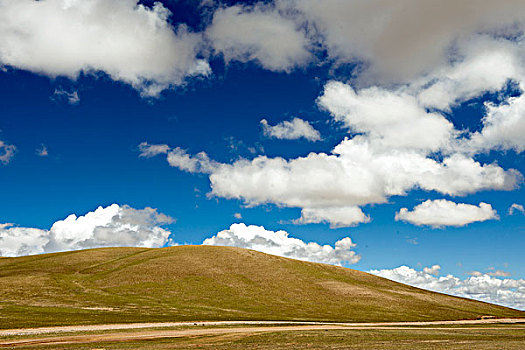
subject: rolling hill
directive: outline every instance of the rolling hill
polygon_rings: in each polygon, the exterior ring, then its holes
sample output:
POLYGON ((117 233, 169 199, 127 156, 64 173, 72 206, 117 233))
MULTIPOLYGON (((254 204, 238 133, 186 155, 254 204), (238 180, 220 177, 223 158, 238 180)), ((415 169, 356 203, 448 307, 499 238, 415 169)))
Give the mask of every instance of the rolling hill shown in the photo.
POLYGON ((308 320, 364 322, 473 319, 483 315, 492 315, 500 317, 525 317, 525 312, 480 302, 427 291, 397 283, 362 272, 346 268, 294 260, 239 248, 207 246, 180 246, 160 249, 132 248, 107 248, 10 258, 0 258, 0 328, 107 323, 184 321, 205 320, 308 320))

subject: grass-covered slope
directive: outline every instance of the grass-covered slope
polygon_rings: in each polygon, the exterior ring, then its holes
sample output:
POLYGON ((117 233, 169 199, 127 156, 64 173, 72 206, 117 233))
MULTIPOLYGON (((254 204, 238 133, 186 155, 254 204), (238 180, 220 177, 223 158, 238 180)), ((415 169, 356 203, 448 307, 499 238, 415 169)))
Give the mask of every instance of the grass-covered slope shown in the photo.
POLYGON ((204 246, 182 246, 162 249, 127 248, 108 248, 12 258, 0 258, 0 328, 9 328, 52 325, 191 320, 318 320, 341 321, 399 321, 469 319, 484 315, 525 317, 525 313, 507 308, 426 291, 397 283, 365 273, 345 268, 288 259, 239 248, 204 246))

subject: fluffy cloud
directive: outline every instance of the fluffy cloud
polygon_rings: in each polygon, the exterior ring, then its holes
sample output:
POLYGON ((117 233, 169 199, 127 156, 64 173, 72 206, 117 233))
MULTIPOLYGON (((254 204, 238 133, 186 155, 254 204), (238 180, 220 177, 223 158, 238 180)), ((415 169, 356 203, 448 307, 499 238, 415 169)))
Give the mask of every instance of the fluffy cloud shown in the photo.
POLYGON ((431 267, 424 267, 423 270, 424 273, 432 275, 439 275, 439 274, 441 267, 440 265, 434 265, 431 267))
POLYGON ((314 242, 307 243, 299 239, 290 237, 286 231, 268 231, 264 227, 252 225, 248 226, 241 224, 232 224, 229 229, 221 231, 214 236, 205 240, 202 244, 207 245, 234 246, 256 250, 270 254, 282 256, 297 259, 337 265, 357 263, 361 257, 351 250, 355 245, 349 237, 344 238, 336 242, 334 246, 326 245, 322 246, 314 242))
POLYGON ((283 121, 273 126, 269 125, 265 119, 260 120, 262 125, 264 134, 268 137, 280 139, 284 139, 291 140, 295 139, 304 138, 310 141, 317 141, 321 139, 320 133, 314 128, 311 125, 308 121, 303 120, 299 118, 294 118, 290 121, 283 121))
POLYGON ((7 144, 4 142, 0 140, 0 162, 3 164, 8 164, 13 156, 17 148, 13 145, 7 144))
POLYGON ((487 151, 493 149, 506 150, 513 149, 517 152, 521 152, 525 150, 525 120, 525 93, 517 97, 511 97, 504 103, 497 105, 490 103, 486 103, 487 113, 483 120, 483 126, 482 130, 471 135, 470 139, 466 142, 467 148, 472 149, 474 152, 478 150, 487 151))
POLYGON ((522 310, 525 310, 525 280, 521 279, 506 279, 498 278, 493 275, 478 273, 472 276, 462 280, 452 275, 441 276, 423 271, 417 271, 407 266, 402 266, 393 269, 373 270, 368 272, 391 280, 421 288, 444 293, 483 301, 502 305, 522 310))
MULTIPOLYGON (((502 103, 487 103, 485 116, 480 116, 482 128, 475 132, 457 129, 449 118, 453 107, 484 94, 501 92, 510 84, 517 87, 522 94, 525 89, 522 42, 503 25, 512 23, 521 26, 514 12, 524 5, 511 1, 496 5, 484 0, 476 6, 470 0, 459 7, 448 0, 434 13, 426 2, 415 5, 408 0, 392 3, 382 0, 344 2, 308 0, 303 1, 281 0, 270 6, 244 8, 238 6, 229 10, 235 19, 245 16, 268 14, 283 17, 283 23, 293 19, 305 32, 307 37, 320 39, 332 58, 345 62, 364 58, 376 73, 392 69, 404 76, 414 78, 405 83, 370 86, 358 81, 352 86, 346 83, 332 81, 327 83, 317 101, 319 107, 348 129, 348 136, 327 153, 313 153, 293 159, 259 156, 252 159, 240 159, 230 164, 214 162, 203 152, 193 156, 178 148, 170 150, 167 157, 170 164, 184 171, 209 174, 213 196, 242 200, 249 206, 271 203, 280 206, 301 208, 302 214, 295 223, 329 222, 335 228, 371 221, 360 207, 370 204, 385 203, 393 196, 403 196, 416 189, 454 196, 462 196, 484 190, 511 190, 520 185, 524 177, 515 169, 504 169, 496 163, 481 162, 475 156, 491 150, 525 150, 522 136, 525 132, 525 94, 510 98, 501 93, 502 103), (388 56, 383 50, 398 41, 403 48, 391 47, 388 56), (414 18, 429 20, 415 25, 414 18)), ((263 128, 267 136, 282 138, 303 137, 313 139, 318 137, 311 126, 297 118, 272 126, 262 119, 263 128)), ((480 218, 492 217, 489 208, 479 206, 480 218)), ((465 217, 449 224, 456 225, 472 222, 465 217)), ((453 212, 467 214, 462 206, 453 212)), ((220 8, 216 14, 226 13, 228 9, 220 8)), ((398 217, 409 214, 407 210, 398 217)))
POLYGON ((484 92, 496 92, 500 90, 510 81, 522 81, 524 76, 521 57, 523 50, 516 42, 502 39, 495 39, 486 35, 479 35, 457 48, 458 54, 461 58, 423 78, 412 83, 410 89, 418 98, 420 104, 427 108, 434 108, 447 111, 459 102, 475 97, 484 92))
POLYGON ((525 214, 525 210, 524 206, 516 203, 514 203, 509 207, 508 212, 509 215, 514 215, 515 212, 518 211, 522 213, 523 214, 525 214))
POLYGON ((114 204, 104 208, 100 207, 84 216, 69 215, 66 219, 55 222, 49 231, 33 228, 15 227, 10 224, 0 225, 0 256, 14 256, 90 248, 120 246, 161 247, 167 243, 170 232, 160 226, 173 222, 172 218, 151 208, 135 209, 126 205, 122 206, 114 204))
POLYGON ((395 217, 396 221, 401 220, 420 226, 425 225, 434 227, 453 226, 463 226, 475 222, 480 222, 493 219, 499 219, 497 213, 490 204, 482 202, 477 206, 469 204, 457 203, 450 201, 442 199, 438 200, 428 200, 418 205, 411 211, 406 208, 402 208, 397 212, 395 217))
POLYGON ((378 146, 387 147, 418 149, 436 151, 447 145, 453 133, 453 125, 443 115, 436 113, 429 113, 419 105, 416 98, 402 91, 390 91, 377 87, 368 88, 357 92, 349 85, 339 82, 330 82, 325 85, 324 94, 317 100, 320 106, 330 112, 336 121, 341 121, 354 132, 366 134, 372 143, 378 146))
POLYGON ((518 0, 508 0, 495 3, 490 0, 469 0, 459 3, 453 0, 440 1, 439 6, 430 1, 399 0, 394 2, 386 0, 362 0, 350 1, 328 0, 278 0, 281 9, 297 13, 296 20, 314 31, 316 37, 332 59, 341 62, 354 62, 359 59, 367 64, 370 78, 383 81, 404 81, 409 80, 424 72, 429 72, 442 65, 446 64, 455 45, 460 46, 475 33, 500 33, 511 34, 513 27, 517 32, 516 23, 523 24, 525 9, 525 4, 518 0))
POLYGON ((311 58, 311 54, 308 48, 310 44, 305 34, 294 21, 286 18, 273 6, 259 4, 253 7, 245 7, 238 5, 226 8, 220 8, 214 14, 212 24, 206 29, 206 34, 216 52, 222 54, 227 62, 233 60, 244 62, 254 60, 260 63, 264 68, 275 71, 288 71, 297 66, 304 66, 311 58))
POLYGON ((242 159, 231 164, 224 164, 216 168, 210 175, 212 193, 218 196, 228 198, 244 199, 248 205, 257 205, 265 203, 273 203, 284 206, 306 208, 337 208, 387 202, 388 196, 399 195, 406 195, 407 191, 417 188, 454 195, 466 194, 484 189, 513 189, 520 176, 513 171, 505 171, 495 164, 483 165, 469 158, 457 155, 445 159, 441 162, 428 158, 416 152, 395 150, 384 152, 378 152, 363 138, 346 139, 334 149, 333 154, 312 153, 307 156, 289 160, 259 156, 250 161, 242 159))
POLYGON ((8 223, 6 224, 0 224, 0 256, 14 256, 35 254, 44 253, 44 246, 49 242, 50 238, 49 231, 32 228, 17 227, 8 223))
POLYGON ((378 148, 364 136, 357 136, 351 139, 344 139, 330 154, 320 153, 311 153, 307 156, 289 160, 259 156, 251 160, 241 159, 231 164, 218 163, 212 160, 203 152, 193 156, 178 148, 169 152, 167 157, 169 164, 184 171, 206 173, 210 174, 212 194, 223 198, 242 199, 250 206, 271 203, 288 207, 298 207, 304 209, 302 218, 295 222, 301 223, 326 221, 337 227, 352 225, 370 220, 357 207, 372 203, 385 203, 391 195, 406 195, 408 191, 416 188, 451 195, 462 195, 488 189, 509 190, 515 188, 522 176, 512 169, 506 171, 495 164, 482 164, 458 153, 440 161, 427 157, 418 150, 378 148))
POLYGON ((430 2, 371 0, 342 1, 336 0, 278 0, 247 5, 221 6, 214 9, 210 23, 199 33, 192 32, 183 24, 172 27, 169 21, 170 12, 159 2, 149 8, 135 0, 0 0, 0 64, 54 77, 63 76, 74 78, 83 73, 106 72, 112 79, 130 84, 147 96, 154 96, 171 86, 184 84, 186 77, 209 74, 211 70, 207 62, 199 57, 213 52, 222 55, 226 61, 257 62, 265 69, 287 72, 319 60, 330 63, 363 63, 358 80, 360 86, 369 86, 374 82, 407 82, 423 74, 440 70, 447 79, 436 83, 421 99, 430 105, 446 107, 446 95, 462 94, 467 97, 471 92, 462 90, 459 85, 488 90, 514 74, 506 63, 502 68, 501 61, 517 66, 510 56, 501 55, 504 50, 512 51, 511 45, 502 44, 493 55, 487 48, 500 38, 518 37, 525 26, 525 5, 520 0, 507 0, 496 3, 490 0, 468 0, 459 5, 453 0, 441 1, 439 8, 430 2), (488 56, 471 64, 471 68, 489 67, 483 79, 470 79, 469 71, 460 63, 448 70, 449 61, 459 62, 471 53, 488 56), (480 33, 491 40, 478 40, 480 33))
POLYGON ((135 0, 45 0, 41 1, 25 0, 0 0, 0 64, 27 70, 52 77, 66 76, 74 79, 83 73, 106 72, 112 79, 130 84, 144 95, 155 96, 162 90, 174 85, 183 84, 186 77, 201 74, 208 74, 210 69, 206 61, 196 59, 202 39, 200 34, 192 33, 183 25, 173 28, 167 20, 171 13, 158 2, 151 8, 140 4, 135 0))
POLYGON ((354 226, 359 223, 365 223, 370 222, 370 217, 364 214, 360 208, 356 206, 351 206, 347 207, 337 207, 333 208, 329 207, 323 208, 306 208, 302 209, 300 218, 293 222, 300 224, 319 223, 325 222, 330 223, 330 227, 334 228, 354 226))

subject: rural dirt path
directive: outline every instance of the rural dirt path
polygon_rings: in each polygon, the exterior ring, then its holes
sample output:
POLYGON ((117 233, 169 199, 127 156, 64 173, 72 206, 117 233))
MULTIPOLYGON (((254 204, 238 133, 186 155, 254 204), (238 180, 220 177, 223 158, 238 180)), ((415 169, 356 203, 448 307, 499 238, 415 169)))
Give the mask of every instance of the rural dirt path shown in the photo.
MULTIPOLYGON (((11 330, 0 330, 0 336, 19 336, 63 332, 77 332, 119 330, 141 330, 132 332, 123 332, 108 334, 68 335, 40 338, 12 339, 0 341, 0 348, 27 346, 52 345, 127 341, 148 340, 162 338, 174 338, 242 334, 269 332, 323 330, 374 329, 409 329, 414 326, 424 326, 435 329, 431 326, 448 325, 484 325, 488 328, 495 328, 493 324, 512 324, 525 323, 525 319, 493 319, 489 320, 438 321, 424 322, 400 322, 378 323, 332 323, 310 322, 270 321, 230 321, 208 322, 191 322, 124 324, 81 326, 53 327, 11 330), (182 326, 190 326, 190 328, 169 330, 147 330, 147 328, 179 327, 182 326), (233 325, 240 325, 244 327, 232 328, 202 328, 202 326, 230 326, 233 325)), ((525 327, 518 328, 525 331, 525 327)))
MULTIPOLYGON (((48 345, 87 344, 91 343, 112 342, 141 341, 163 338, 180 338, 204 336, 232 335, 239 334, 250 334, 270 332, 308 331, 315 330, 341 330, 372 329, 376 330, 383 329, 415 329, 408 326, 374 326, 374 324, 361 325, 357 326, 330 324, 321 324, 317 325, 310 325, 266 326, 249 326, 237 328, 219 328, 164 330, 154 330, 134 332, 110 334, 99 334, 64 336, 59 336, 43 338, 16 339, 14 340, 0 341, 0 348, 7 348, 48 345)), ((489 326, 482 329, 494 329, 498 327, 489 326)), ((471 329, 464 327, 458 327, 453 330, 467 329, 471 329)), ((435 327, 425 328, 428 329, 442 329, 435 327)), ((474 324, 486 324, 487 322, 478 323, 474 324)), ((464 324, 473 324, 473 322, 468 322, 464 324)), ((519 329, 525 329, 524 327, 519 327, 519 329)))
POLYGON ((167 328, 193 326, 221 326, 244 325, 330 325, 350 327, 370 327, 393 326, 421 326, 444 325, 465 325, 515 323, 525 323, 525 318, 503 318, 499 319, 469 320, 445 321, 429 321, 407 322, 386 322, 364 323, 346 323, 324 322, 294 321, 210 321, 149 323, 112 324, 90 325, 64 326, 14 329, 0 330, 0 336, 29 335, 70 332, 83 332, 98 331, 136 329, 155 328, 167 328))

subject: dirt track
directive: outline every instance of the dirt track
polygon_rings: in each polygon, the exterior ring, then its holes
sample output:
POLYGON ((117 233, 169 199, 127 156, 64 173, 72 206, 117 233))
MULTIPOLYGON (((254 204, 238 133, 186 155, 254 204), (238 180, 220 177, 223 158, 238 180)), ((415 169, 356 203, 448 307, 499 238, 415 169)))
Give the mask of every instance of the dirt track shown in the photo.
MULTIPOLYGON (((175 338, 232 334, 249 334, 265 332, 302 331, 318 330, 379 329, 410 329, 414 326, 463 325, 487 325, 486 329, 494 328, 489 325, 504 323, 508 324, 525 323, 525 319, 498 319, 496 320, 476 320, 420 322, 372 323, 344 323, 339 324, 333 323, 261 321, 204 322, 192 323, 154 323, 82 326, 54 327, 30 329, 8 330, 0 331, 0 336, 17 335, 29 335, 60 332, 73 332, 100 331, 124 329, 139 329, 165 327, 196 326, 191 328, 171 330, 147 330, 109 334, 69 335, 42 338, 16 339, 0 341, 0 347, 32 346, 108 342, 118 342, 167 338, 175 338), (246 327, 232 328, 199 328, 203 326, 216 326, 220 325, 246 325, 246 327), (289 323, 298 323, 293 326, 289 323), (264 326, 265 325, 272 325, 272 327, 264 326)), ((522 326, 517 329, 525 329, 522 326)), ((433 329, 433 326, 426 329, 433 329)))
POLYGON ((393 326, 421 326, 444 325, 466 325, 489 324, 502 324, 525 323, 525 318, 507 318, 503 319, 466 320, 450 321, 434 321, 412 322, 350 323, 319 322, 297 321, 216 321, 194 322, 180 322, 146 323, 116 324, 88 325, 47 327, 0 330, 0 336, 27 335, 68 332, 83 332, 134 329, 157 328, 166 328, 192 326, 220 326, 243 325, 288 325, 292 324, 299 325, 326 325, 352 327, 370 327, 393 326))

